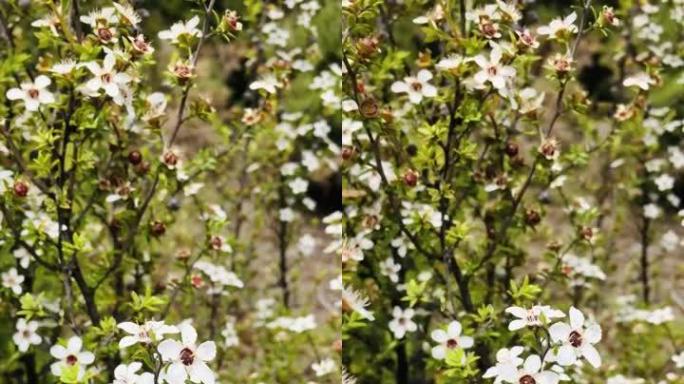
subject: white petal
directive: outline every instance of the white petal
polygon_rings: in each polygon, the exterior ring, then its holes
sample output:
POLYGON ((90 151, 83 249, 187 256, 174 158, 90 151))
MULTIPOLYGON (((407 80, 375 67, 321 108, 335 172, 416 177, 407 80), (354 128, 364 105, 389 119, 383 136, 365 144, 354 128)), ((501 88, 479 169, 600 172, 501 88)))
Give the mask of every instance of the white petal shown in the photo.
POLYGON ((600 341, 602 337, 602 332, 600 326, 597 324, 591 324, 585 331, 583 335, 586 342, 588 342, 592 344, 594 344, 600 341))
POLYGON ((548 371, 544 371, 534 376, 534 378, 537 384, 556 384, 559 382, 559 378, 557 374, 553 372, 548 371))
POLYGON ((515 331, 524 328, 527 324, 525 320, 519 319, 517 319, 510 322, 508 328, 511 331, 515 331))
POLYGON ((467 349, 472 347, 474 343, 474 339, 472 337, 468 336, 463 336, 459 338, 459 346, 464 349, 467 349))
POLYGON ((134 336, 125 336, 120 340, 119 344, 119 348, 122 349, 126 348, 137 343, 138 339, 134 336))
POLYGON ((431 72, 425 69, 423 69, 419 71, 417 75, 417 79, 422 83, 424 83, 432 79, 433 75, 431 72))
POLYGON ((449 337, 451 338, 455 338, 461 335, 462 329, 461 323, 457 321, 453 321, 449 324, 447 332, 449 337))
POLYGON ((204 361, 210 361, 214 359, 216 354, 216 344, 212 341, 206 341, 198 346, 196 353, 197 357, 204 361))
POLYGON ((6 94, 6 97, 10 100, 16 100, 23 99, 25 96, 25 92, 18 88, 13 88, 9 90, 8 90, 6 94))
POLYGON ((585 319, 584 315, 578 310, 574 307, 571 307, 569 311, 570 323, 571 327, 574 329, 581 329, 584 323, 585 319))
POLYGON ((130 334, 135 335, 139 333, 140 327, 140 326, 132 322, 122 322, 117 325, 117 328, 121 329, 126 332, 130 334))
POLYGON ((554 324, 549 328, 549 332, 553 341, 556 342, 562 342, 567 341, 569 335, 572 331, 571 327, 565 323, 560 322, 554 324))
POLYGON ((424 84, 423 87, 422 92, 425 97, 435 97, 437 94, 437 88, 432 85, 428 84, 424 84))
POLYGON ((50 78, 44 75, 39 75, 41 76, 36 77, 34 83, 36 87, 41 88, 45 88, 51 84, 51 82, 50 78))
POLYGON ((446 354, 446 349, 443 345, 439 345, 432 348, 431 353, 432 357, 436 359, 441 360, 445 358, 446 354))
POLYGON ((38 110, 40 106, 40 102, 38 100, 32 99, 29 99, 25 100, 25 106, 28 111, 36 111, 38 110))
POLYGON ((166 339, 159 344, 158 350, 162 357, 163 361, 168 361, 173 360, 178 358, 183 347, 177 340, 166 339))
POLYGON ((576 355, 573 347, 569 345, 564 345, 559 348, 556 358, 557 363, 562 366, 569 366, 575 364, 576 360, 576 355))
POLYGON ((80 337, 74 336, 68 340, 67 347, 68 352, 76 354, 77 353, 81 351, 82 345, 82 341, 80 337))
POLYGON ((595 368, 599 368, 601 364, 601 358, 598 352, 594 346, 590 344, 584 344, 581 349, 582 356, 595 368))
POLYGON ((443 343, 447 341, 448 337, 447 333, 443 330, 440 329, 432 331, 431 336, 432 340, 433 340, 439 343, 443 343))
POLYGON ((90 352, 83 352, 78 354, 78 360, 81 364, 86 365, 92 364, 94 362, 95 358, 94 354, 90 352))
POLYGON ((539 372, 539 371, 541 367, 541 360, 539 356, 537 355, 531 355, 525 360, 524 365, 524 370, 528 373, 534 373, 539 372))
POLYGON ((174 363, 169 366, 166 372, 166 381, 170 384, 184 384, 187 378, 187 373, 182 363, 174 363))
POLYGON ((183 324, 178 328, 180 328, 182 341, 183 341, 183 344, 188 345, 194 345, 197 339, 197 333, 195 329, 192 325, 188 324, 183 324))
POLYGON ((391 91, 395 93, 403 93, 408 92, 409 88, 408 84, 405 83, 400 81, 395 81, 391 86, 391 91))
POLYGON ((208 366, 202 361, 195 360, 191 367, 190 365, 189 373, 191 381, 196 383, 213 384, 215 383, 215 378, 214 374, 208 366))
POLYGON ((60 360, 66 357, 67 353, 66 348, 60 345, 55 345, 50 348, 50 354, 55 358, 60 360))
POLYGON ((40 103, 45 104, 49 104, 54 103, 55 99, 53 94, 50 92, 43 90, 44 91, 40 91, 38 99, 40 103))

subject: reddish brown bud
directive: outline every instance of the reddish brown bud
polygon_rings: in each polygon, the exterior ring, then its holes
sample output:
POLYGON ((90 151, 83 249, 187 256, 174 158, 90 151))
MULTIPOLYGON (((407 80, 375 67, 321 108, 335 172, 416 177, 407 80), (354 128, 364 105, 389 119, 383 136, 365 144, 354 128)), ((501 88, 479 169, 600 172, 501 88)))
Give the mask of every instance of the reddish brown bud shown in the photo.
POLYGON ((360 107, 360 111, 363 116, 367 118, 373 118, 378 116, 379 112, 379 108, 377 102, 371 98, 367 98, 361 103, 360 107))
POLYGON ((410 187, 414 187, 417 185, 418 181, 418 177, 419 175, 414 171, 410 169, 405 172, 405 173, 403 178, 406 185, 410 187))
POLYGON ((525 223, 530 226, 533 227, 540 223, 541 219, 540 213, 537 211, 533 209, 527 209, 525 213, 525 223))
POLYGON ((343 146, 341 153, 342 159, 346 161, 350 159, 354 156, 355 152, 355 150, 353 147, 345 146, 344 148, 343 146))
POLYGON ((517 156, 519 152, 519 148, 518 144, 512 141, 508 141, 506 144, 505 150, 506 154, 510 157, 515 157, 517 156))
POLYGON ((156 220, 151 223, 150 229, 153 236, 158 237, 159 237, 165 234, 166 228, 165 224, 160 221, 156 220))
POLYGON ((29 185, 25 182, 21 180, 16 180, 13 186, 13 191, 15 196, 22 198, 26 197, 29 191, 29 185))
POLYGON ((136 150, 132 150, 128 155, 128 161, 133 165, 137 165, 141 163, 142 159, 142 155, 140 151, 136 150))

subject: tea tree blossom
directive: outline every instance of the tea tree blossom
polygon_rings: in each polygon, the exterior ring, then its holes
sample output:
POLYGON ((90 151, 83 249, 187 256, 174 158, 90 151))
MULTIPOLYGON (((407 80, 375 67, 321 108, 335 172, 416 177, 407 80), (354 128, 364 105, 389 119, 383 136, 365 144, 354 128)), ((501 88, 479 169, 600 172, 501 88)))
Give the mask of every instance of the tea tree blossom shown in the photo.
POLYGON ((38 322, 34 321, 27 321, 23 318, 17 319, 16 328, 17 332, 13 336, 13 340, 17 347, 19 351, 23 353, 27 351, 31 345, 39 345, 43 339, 36 332, 39 326, 38 322))
POLYGON ((672 189, 674 185, 675 179, 671 176, 667 174, 663 174, 654 179, 654 181, 659 191, 667 191, 672 189))
POLYGON ((403 309, 398 306, 395 306, 392 313, 393 319, 389 323, 389 329, 393 334, 396 339, 402 339, 407 333, 411 332, 415 332, 417 329, 417 325, 412 319, 416 312, 411 308, 403 309))
POLYGON ((680 368, 684 368, 684 352, 680 352, 679 354, 673 355, 671 359, 675 364, 676 367, 682 369, 680 368))
POLYGON ((364 319, 371 321, 375 319, 373 314, 374 313, 366 309, 370 304, 368 298, 360 292, 350 287, 345 286, 342 291, 341 305, 343 310, 349 312, 356 312, 364 319))
POLYGON ((514 68, 501 63, 502 51, 498 48, 494 48, 490 54, 490 58, 488 59, 483 55, 478 55, 473 59, 481 69, 474 76, 474 80, 479 87, 483 87, 489 82, 494 88, 500 91, 505 90, 507 81, 515 76, 516 72, 514 68))
POLYGON ((129 5, 123 5, 115 2, 111 4, 115 8, 119 15, 119 21, 126 24, 131 27, 137 28, 139 23, 142 21, 140 16, 134 9, 134 8, 129 5))
POLYGON ((446 331, 441 329, 439 329, 432 331, 431 336, 432 340, 439 343, 431 349, 431 353, 432 357, 439 360, 443 360, 449 351, 457 348, 468 349, 472 347, 474 343, 473 337, 462 335, 462 327, 459 321, 452 321, 447 327, 446 331))
POLYGON ((641 89, 645 91, 649 90, 651 86, 656 84, 656 81, 649 75, 645 73, 641 73, 628 77, 624 79, 623 84, 626 87, 636 87, 641 89))
POLYGON ((77 336, 73 336, 68 341, 66 347, 59 345, 55 345, 51 347, 50 352, 51 356, 59 360, 51 364, 50 368, 53 375, 60 377, 63 370, 69 367, 77 365, 79 366, 78 376, 79 380, 83 378, 86 371, 86 367, 94 362, 95 358, 93 353, 86 351, 82 351, 83 342, 81 338, 77 336))
POLYGON ((495 366, 488 368, 486 372, 484 373, 483 378, 494 378, 494 383, 498 384, 507 379, 513 377, 517 374, 518 368, 523 363, 523 359, 519 357, 523 353, 524 348, 520 346, 515 346, 511 348, 503 348, 497 351, 496 358, 497 362, 495 366))
POLYGON ((142 363, 138 362, 134 362, 128 365, 124 364, 121 364, 116 367, 114 371, 114 380, 112 384, 154 384, 154 375, 148 372, 138 373, 142 367, 142 363))
POLYGON ((391 91, 395 93, 405 93, 409 96, 409 101, 414 104, 420 104, 424 98, 431 98, 437 96, 437 88, 429 83, 433 76, 431 72, 425 69, 421 69, 415 77, 406 77, 401 81, 394 82, 391 87, 391 91))
POLYGON ((214 341, 207 341, 197 345, 197 334, 195 329, 189 324, 182 324, 178 326, 181 333, 181 341, 166 339, 159 344, 158 349, 163 361, 170 363, 166 369, 166 381, 170 384, 184 384, 188 379, 195 383, 211 384, 215 383, 215 376, 213 372, 209 367, 207 363, 215 358, 216 352, 216 347, 214 341))
POLYGON ((253 90, 257 90, 262 89, 271 94, 275 94, 277 92, 277 88, 282 88, 282 83, 274 76, 276 75, 269 74, 256 81, 252 82, 249 87, 249 88, 253 90))
POLYGON ((95 11, 94 11, 89 14, 80 17, 80 21, 90 26, 97 37, 102 43, 107 44, 112 43, 117 41, 117 31, 114 27, 118 22, 118 18, 116 14, 116 10, 112 7, 106 7, 95 11))
POLYGON ((165 334, 174 334, 180 331, 174 326, 169 326, 160 321, 148 321, 141 325, 130 322, 123 322, 118 324, 117 327, 118 328, 129 334, 121 339, 119 343, 119 348, 123 349, 128 347, 137 343, 145 344, 149 344, 155 341, 159 341, 165 334))
POLYGON ((598 324, 587 322, 583 314, 575 308, 571 307, 569 313, 570 323, 559 322, 554 324, 549 328, 549 332, 553 341, 561 344, 555 357, 557 362, 562 366, 566 366, 575 364, 578 358, 584 357, 593 367, 598 368, 601 364, 601 358, 597 350, 593 345, 600 341, 602 336, 601 328, 598 324))
POLYGON ((565 317, 565 314, 561 311, 554 309, 549 306, 536 305, 528 309, 516 306, 509 307, 504 311, 516 317, 516 319, 510 322, 508 328, 509 330, 513 331, 521 329, 525 327, 538 327, 544 325, 554 318, 560 318, 565 317))
POLYGON ((379 264, 381 274, 388 277, 393 283, 397 283, 399 279, 398 273, 401 269, 401 265, 395 263, 393 257, 391 256, 379 264))
POLYGON ((556 39, 560 40, 567 39, 571 34, 577 33, 578 29, 574 24, 577 18, 577 14, 574 11, 563 19, 557 18, 551 21, 551 23, 547 26, 542 26, 537 29, 538 34, 547 36, 552 39, 556 39))
POLYGON ((159 32, 158 37, 163 40, 170 40, 174 44, 178 44, 181 42, 186 42, 188 39, 196 37, 198 38, 202 36, 202 32, 197 27, 200 22, 199 16, 195 16, 186 22, 178 22, 172 25, 170 29, 159 32))
POLYGON ((335 371, 336 367, 337 367, 335 361, 329 358, 320 361, 312 364, 311 367, 315 373, 316 377, 321 377, 329 374, 335 371))
POLYGON ((99 95, 100 89, 104 90, 107 95, 111 97, 116 104, 123 105, 124 101, 124 96, 122 91, 132 79, 129 75, 115 70, 116 58, 112 53, 105 56, 102 66, 96 62, 91 62, 84 64, 94 76, 85 84, 84 88, 89 95, 99 95))
POLYGON ((6 288, 11 289, 15 295, 20 295, 23 290, 21 285, 25 279, 23 275, 19 275, 16 268, 11 268, 9 271, 3 272, 0 276, 2 280, 2 286, 6 288))
POLYGON ((12 88, 7 91, 6 96, 9 100, 19 100, 23 101, 26 110, 31 112, 39 110, 41 104, 46 105, 51 104, 55 102, 55 97, 47 88, 51 83, 50 78, 44 75, 40 75, 36 77, 34 82, 25 82, 21 83, 19 88, 12 88))
POLYGON ((511 383, 528 384, 557 384, 559 380, 558 374, 552 371, 543 369, 541 358, 537 355, 531 355, 526 358, 522 368, 518 370, 515 374, 504 379, 506 381, 511 383))

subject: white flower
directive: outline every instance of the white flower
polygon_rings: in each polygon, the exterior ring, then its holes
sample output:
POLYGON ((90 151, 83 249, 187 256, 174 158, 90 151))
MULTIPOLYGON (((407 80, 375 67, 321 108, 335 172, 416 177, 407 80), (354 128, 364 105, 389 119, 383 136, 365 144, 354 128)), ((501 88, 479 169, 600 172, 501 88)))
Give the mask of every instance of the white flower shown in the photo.
POLYGON ((659 191, 667 191, 672 189, 674 185, 675 179, 671 176, 667 174, 662 174, 655 179, 654 180, 655 184, 656 184, 659 191))
POLYGON ((282 84, 273 74, 269 74, 256 81, 252 82, 249 87, 251 90, 255 90, 262 89, 269 93, 274 94, 277 92, 277 88, 281 88, 282 84))
POLYGON ((27 111, 37 111, 41 104, 50 104, 55 102, 54 95, 46 88, 51 84, 51 80, 47 76, 41 75, 36 77, 34 82, 24 82, 20 84, 20 88, 12 88, 7 91, 6 95, 9 100, 22 100, 24 103, 27 111))
POLYGON ((329 358, 325 359, 320 361, 312 364, 311 367, 315 373, 316 377, 319 377, 327 375, 335 371, 336 367, 335 361, 329 358))
POLYGON ((295 214, 294 212, 291 208, 287 207, 279 210, 279 220, 283 222, 290 222, 294 220, 295 218, 295 214))
POLYGON ((114 380, 112 384, 154 384, 154 374, 147 372, 140 374, 136 373, 142 368, 142 363, 134 362, 128 365, 122 363, 116 367, 114 371, 114 380))
POLYGON ((495 384, 501 383, 504 379, 515 376, 518 370, 518 366, 523 363, 523 359, 518 356, 523 352, 524 348, 520 346, 515 346, 509 349, 505 348, 500 349, 496 354, 497 364, 487 370, 483 376, 483 378, 495 378, 494 381, 495 384))
POLYGON ((318 242, 316 238, 308 233, 301 236, 298 241, 297 246, 298 249, 303 255, 308 256, 312 255, 316 248, 318 242))
POLYGON ((143 121, 150 122, 160 118, 160 117, 164 116, 167 105, 166 97, 165 97, 164 93, 158 92, 154 92, 146 97, 146 104, 145 113, 142 117, 143 121))
POLYGON ((3 287, 10 289, 14 292, 15 295, 20 295, 22 292, 22 288, 21 284, 23 283, 25 279, 23 275, 19 275, 16 268, 12 268, 9 270, 1 274, 2 283, 3 287))
POLYGON ((61 25, 61 15, 53 14, 49 14, 41 18, 36 20, 31 23, 31 26, 38 28, 45 28, 45 27, 49 28, 54 36, 60 36, 59 32, 57 28, 61 25))
POLYGON ((658 325, 668 322, 674 321, 675 318, 672 307, 662 307, 664 308, 657 309, 650 312, 646 317, 646 321, 651 324, 658 325))
POLYGON ((288 183, 289 188, 291 189, 294 194, 298 195, 306 192, 308 188, 309 184, 309 182, 301 177, 298 177, 288 183))
POLYGON ((26 269, 28 268, 30 264, 31 256, 29 252, 24 248, 18 248, 13 251, 13 256, 20 261, 19 262, 19 263, 22 268, 26 269))
POLYGON ((235 318, 229 317, 221 333, 224 339, 224 344, 226 348, 237 346, 241 343, 240 342, 237 332, 235 328, 235 318))
POLYGON ((31 345, 39 345, 42 340, 40 336, 36 332, 39 326, 38 322, 32 321, 27 322, 25 318, 19 318, 16 324, 16 328, 17 332, 13 336, 13 340, 17 347, 19 351, 23 353, 27 351, 31 345))
POLYGON ((170 339, 163 340, 157 348, 164 362, 169 362, 170 364, 166 369, 166 381, 170 384, 184 384, 189 378, 193 383, 215 384, 215 378, 214 374, 207 364, 207 362, 213 360, 216 354, 216 347, 214 341, 206 341, 196 346, 197 336, 196 330, 189 324, 185 323, 178 326, 180 330, 182 342, 170 339))
POLYGON ((87 15, 80 16, 80 21, 88 25, 94 29, 112 24, 116 24, 118 20, 115 13, 115 9, 111 7, 106 7, 101 9, 93 11, 87 15))
POLYGON ((485 56, 481 55, 476 56, 474 60, 481 69, 479 72, 474 75, 474 79, 479 87, 484 87, 488 81, 493 87, 500 91, 505 89, 507 80, 515 76, 516 72, 514 67, 502 65, 500 62, 502 55, 502 51, 497 47, 491 51, 489 61, 485 56))
POLYGON ((645 380, 641 378, 634 378, 626 377, 622 375, 614 375, 616 376, 612 376, 607 379, 606 384, 644 384, 645 380))
POLYGON ((402 339, 407 332, 415 332, 417 329, 417 325, 412 319, 415 313, 415 312, 412 308, 408 308, 404 310, 398 306, 394 306, 392 314, 393 318, 388 325, 390 330, 393 334, 396 339, 402 339))
POLYGON ((65 59, 53 65, 50 69, 51 72, 61 75, 65 75, 70 74, 73 70, 77 68, 77 63, 73 60, 69 59, 65 59))
POLYGON ((112 4, 116 9, 122 20, 129 24, 130 26, 135 27, 141 22, 141 18, 134 9, 134 8, 129 5, 122 5, 116 2, 112 4))
POLYGON ((656 81, 649 75, 645 73, 640 73, 633 76, 627 77, 623 82, 624 87, 637 87, 645 91, 649 89, 651 85, 655 85, 656 81))
POLYGON ((675 363, 676 368, 680 368, 678 369, 684 368, 684 351, 672 356, 671 360, 675 363))
POLYGON ((542 363, 541 358, 537 355, 529 355, 525 361, 522 368, 517 371, 513 375, 503 379, 511 383, 530 384, 557 384, 559 380, 558 374, 552 371, 542 370, 542 363))
POLYGON ((51 372, 55 376, 60 377, 63 370, 68 367, 73 366, 78 364, 79 370, 78 375, 78 379, 81 380, 85 374, 86 366, 92 364, 94 361, 95 357, 93 353, 86 351, 81 351, 82 347, 82 342, 81 338, 77 336, 73 336, 68 341, 66 347, 59 345, 55 345, 50 348, 50 355, 59 360, 50 366, 51 372))
POLYGON ((651 203, 649 203, 643 207, 643 213, 646 218, 653 219, 660 217, 661 213, 662 213, 660 208, 655 204, 651 203))
POLYGON ((348 287, 344 287, 342 291, 342 309, 348 311, 352 311, 357 313, 363 318, 370 321, 374 320, 373 312, 369 311, 365 308, 370 305, 368 298, 360 292, 348 287))
POLYGON ((169 30, 160 31, 158 34, 159 38, 165 40, 171 40, 172 43, 175 44, 179 43, 181 37, 201 37, 202 33, 199 29, 195 28, 199 25, 200 20, 197 15, 186 22, 181 21, 173 24, 169 30))
POLYGON ((520 103, 518 109, 521 114, 527 114, 536 111, 542 107, 545 96, 545 92, 539 92, 533 88, 529 87, 524 89, 519 93, 520 99, 520 103))
POLYGON ((578 15, 574 12, 567 16, 563 19, 557 18, 551 21, 551 23, 547 26, 543 26, 538 28, 537 32, 541 35, 547 35, 553 39, 560 39, 564 38, 568 35, 577 32, 578 30, 574 23, 578 15))
POLYGON ((179 332, 178 327, 165 325, 164 321, 148 321, 141 325, 130 322, 123 322, 117 325, 118 328, 129 334, 129 335, 122 338, 119 343, 119 347, 121 350, 137 343, 145 344, 149 344, 154 341, 158 341, 162 338, 164 334, 174 334, 179 332))
POLYGON ((669 251, 673 251, 676 249, 680 242, 679 238, 675 232, 671 230, 669 230, 662 236, 661 241, 661 245, 665 250, 669 251))
POLYGON ((433 76, 431 72, 425 69, 421 69, 418 73, 416 77, 405 77, 403 81, 397 81, 392 84, 391 91, 395 93, 408 93, 409 101, 414 104, 418 104, 422 101, 423 97, 430 98, 437 96, 437 89, 429 83, 433 76))
POLYGON ((442 59, 436 64, 436 68, 442 71, 447 71, 454 70, 458 68, 465 63, 465 59, 460 55, 456 54, 452 54, 442 59))
POLYGON ((397 283, 399 279, 398 273, 401 269, 401 265, 395 263, 393 257, 391 256, 379 264, 381 274, 388 277, 393 283, 397 283))
POLYGON ((563 312, 552 308, 549 306, 544 306, 536 305, 529 309, 516 306, 511 306, 504 311, 518 318, 509 323, 508 329, 512 331, 518 330, 527 327, 535 327, 544 325, 545 323, 554 318, 561 318, 565 316, 563 312))
POLYGON ((446 356, 449 350, 457 348, 467 349, 473 347, 474 341, 472 337, 461 335, 462 329, 460 322, 456 321, 452 321, 448 326, 446 332, 445 330, 439 329, 432 331, 431 336, 432 340, 439 343, 431 349, 431 353, 432 357, 439 360, 443 360, 446 356))
POLYGON ((561 322, 553 324, 549 329, 552 341, 562 343, 556 355, 556 361, 562 366, 574 365, 579 357, 584 357, 593 367, 598 368, 601 364, 601 358, 593 344, 595 344, 601 340, 602 334, 600 326, 595 323, 587 323, 583 314, 572 306, 569 311, 570 324, 561 322))
POLYGON ((103 89, 107 95, 111 97, 116 104, 123 105, 124 101, 124 95, 122 90, 132 79, 128 74, 116 72, 114 68, 116 63, 116 59, 114 54, 107 54, 104 59, 102 66, 96 62, 91 62, 84 64, 94 76, 85 84, 84 89, 88 95, 99 95, 99 90, 103 89))

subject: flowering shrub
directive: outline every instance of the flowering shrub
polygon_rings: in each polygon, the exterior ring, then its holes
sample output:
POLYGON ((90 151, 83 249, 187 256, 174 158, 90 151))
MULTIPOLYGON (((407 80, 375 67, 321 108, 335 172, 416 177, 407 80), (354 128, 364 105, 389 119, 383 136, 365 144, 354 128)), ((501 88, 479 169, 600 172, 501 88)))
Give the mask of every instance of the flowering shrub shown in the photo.
POLYGON ((512 383, 516 384, 595 383, 684 383, 681 278, 678 256, 681 252, 681 144, 682 46, 680 40, 684 10, 683 1, 558 2, 526 1, 411 1, 343 0, 342 5, 343 99, 342 143, 343 173, 343 355, 344 383, 512 383))
POLYGON ((176 5, 183 19, 167 23, 162 11, 173 2, 10 0, 0 2, 0 321, 0 383, 101 383, 132 384, 340 382, 339 297, 342 287, 339 268, 330 259, 340 237, 338 163, 341 98, 339 44, 325 35, 338 27, 335 2, 296 0, 277 5, 259 1, 231 2, 196 0, 176 5))

